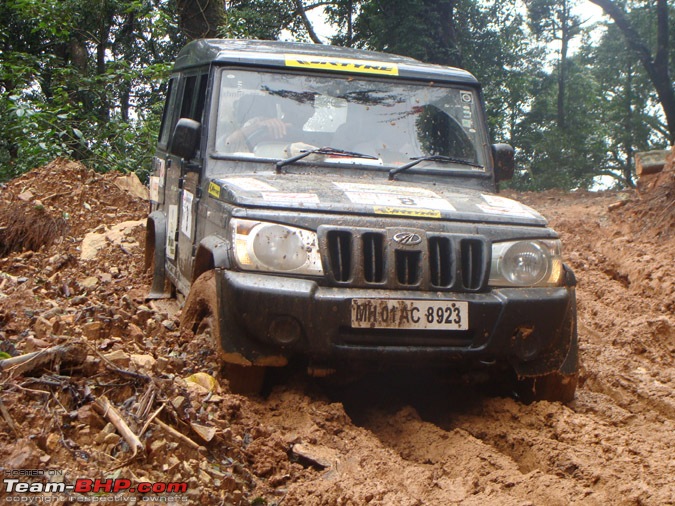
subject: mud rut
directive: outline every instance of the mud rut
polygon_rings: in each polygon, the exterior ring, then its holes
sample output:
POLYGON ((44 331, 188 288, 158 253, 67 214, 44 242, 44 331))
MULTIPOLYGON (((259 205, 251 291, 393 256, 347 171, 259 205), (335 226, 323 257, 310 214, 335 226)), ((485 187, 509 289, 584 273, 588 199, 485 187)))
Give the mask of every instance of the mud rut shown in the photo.
POLYGON ((287 372, 263 398, 231 395, 211 348, 174 328, 179 316, 175 303, 147 306, 142 299, 150 278, 142 271, 142 226, 131 230, 128 237, 89 261, 76 259, 82 236, 96 227, 89 212, 103 210, 105 226, 143 217, 146 205, 134 199, 123 200, 109 180, 71 166, 51 166, 5 189, 5 200, 30 187, 37 198, 62 194, 71 200, 51 203, 59 212, 66 206, 71 216, 72 238, 39 253, 15 253, 0 261, 0 345, 14 355, 73 339, 90 344, 87 371, 37 373, 29 377, 0 377, 8 416, 0 418, 0 454, 4 468, 66 469, 68 478, 117 476, 132 479, 187 481, 190 485, 189 504, 384 505, 459 504, 465 505, 675 504, 675 282, 672 270, 675 247, 674 237, 651 228, 628 205, 614 212, 607 209, 625 194, 550 193, 514 195, 544 213, 562 236, 566 256, 578 279, 579 325, 582 371, 577 398, 568 405, 544 402, 522 405, 489 384, 436 374, 372 374, 346 387, 327 386, 296 372, 287 372), (106 422, 90 410, 92 398, 105 392, 131 422, 140 399, 153 392, 149 412, 164 402, 163 420, 203 447, 199 451, 153 426, 142 438, 148 454, 115 470, 129 454, 120 437, 100 436, 106 422), (219 381, 222 390, 205 392, 183 380, 190 374, 204 371, 219 381), (54 188, 55 176, 76 188, 85 179, 90 186, 84 197, 74 198, 70 189, 54 188), (199 440, 192 422, 214 429, 215 438, 199 440), (59 400, 60 406, 38 393, 40 388, 59 400), (116 363, 117 370, 99 357, 103 353, 116 363), (92 288, 81 288, 93 277, 99 280, 92 288), (151 384, 128 375, 152 379, 151 384), (85 197, 89 210, 80 210, 85 197))

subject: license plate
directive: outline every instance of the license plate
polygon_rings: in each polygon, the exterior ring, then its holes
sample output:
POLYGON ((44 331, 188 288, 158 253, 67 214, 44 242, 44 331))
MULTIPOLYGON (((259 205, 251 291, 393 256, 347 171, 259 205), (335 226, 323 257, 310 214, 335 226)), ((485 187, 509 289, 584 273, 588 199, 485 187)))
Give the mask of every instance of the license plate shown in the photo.
POLYGON ((468 301, 448 301, 438 302, 415 300, 404 300, 352 299, 351 308, 351 322, 352 328, 370 328, 381 329, 385 328, 416 329, 468 330, 469 326, 468 301))

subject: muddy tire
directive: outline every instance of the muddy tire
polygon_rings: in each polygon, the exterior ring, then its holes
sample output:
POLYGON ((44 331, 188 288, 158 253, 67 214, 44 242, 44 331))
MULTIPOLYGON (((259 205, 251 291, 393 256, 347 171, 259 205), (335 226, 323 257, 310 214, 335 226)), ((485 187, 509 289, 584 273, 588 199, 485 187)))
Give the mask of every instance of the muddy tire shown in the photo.
POLYGON ((570 402, 574 399, 578 381, 578 373, 568 375, 564 375, 557 372, 544 375, 527 378, 517 378, 515 390, 518 398, 521 402, 528 404, 532 402, 546 400, 545 401, 566 403, 570 402))
MULTIPOLYGON (((210 342, 218 351, 222 350, 220 340, 220 322, 218 316, 218 309, 215 271, 211 270, 202 274, 192 285, 182 311, 181 322, 181 329, 192 331, 196 338, 202 336, 210 342)), ((257 366, 246 366, 226 362, 223 367, 224 375, 227 379, 232 393, 247 395, 254 395, 261 392, 265 376, 265 368, 257 366)))

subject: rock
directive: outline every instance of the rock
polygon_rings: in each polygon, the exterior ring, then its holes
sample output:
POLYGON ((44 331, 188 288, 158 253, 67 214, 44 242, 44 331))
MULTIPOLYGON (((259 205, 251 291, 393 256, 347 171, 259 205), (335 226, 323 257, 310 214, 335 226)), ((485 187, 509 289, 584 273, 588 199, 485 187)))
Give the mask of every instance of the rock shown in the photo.
POLYGON ((94 439, 97 444, 103 443, 103 442, 108 435, 111 434, 115 433, 115 427, 111 424, 113 423, 107 423, 101 430, 94 439))
POLYGON ((147 187, 141 182, 136 174, 132 172, 123 176, 117 177, 114 182, 115 186, 124 191, 125 191, 135 197, 145 200, 149 200, 149 192, 147 187))
POLYGON ((305 443, 296 443, 292 449, 292 453, 300 459, 303 459, 311 464, 324 468, 332 467, 339 459, 339 453, 335 450, 331 448, 305 443))
POLYGON ((24 338, 26 344, 24 352, 30 352, 34 351, 51 346, 50 343, 41 339, 38 339, 30 335, 29 335, 24 338))
POLYGON ((87 404, 78 409, 77 413, 77 417, 78 421, 85 424, 89 426, 95 430, 99 430, 105 427, 106 423, 104 419, 97 413, 96 413, 91 404, 87 404))
POLYGON ((125 367, 129 365, 131 359, 130 356, 121 350, 116 350, 107 354, 103 355, 104 358, 118 365, 121 365, 125 367))
POLYGON ((207 426, 193 422, 189 422, 191 427, 200 437, 200 438, 206 442, 210 442, 215 436, 217 431, 215 427, 207 426))
POLYGON ((12 453, 4 461, 2 466, 6 469, 39 469, 40 459, 46 454, 41 451, 33 441, 27 438, 22 438, 15 443, 12 453))
POLYGON ((81 327, 83 335, 90 339, 97 339, 103 337, 103 330, 104 324, 98 320, 94 322, 89 322, 82 325, 81 327))
POLYGON ((33 194, 30 190, 26 190, 18 195, 17 196, 18 199, 24 202, 28 202, 32 200, 34 195, 33 194))
POLYGON ((175 322, 171 320, 167 319, 165 321, 164 319, 161 323, 166 329, 170 331, 174 331, 177 328, 175 322))
POLYGON ((137 325, 133 323, 129 323, 127 327, 128 336, 133 340, 141 342, 145 334, 144 333, 137 325))
POLYGON ((48 320, 43 317, 38 317, 33 327, 33 330, 37 339, 45 341, 43 340, 50 338, 53 332, 54 328, 53 324, 48 320))
POLYGON ((87 234, 82 241, 80 257, 83 260, 93 260, 97 255, 99 250, 110 245, 121 245, 126 236, 135 228, 139 226, 144 226, 146 220, 138 220, 136 221, 128 221, 120 223, 101 233, 94 231, 87 234))
POLYGON ((90 289, 96 286, 99 282, 98 278, 94 276, 89 276, 91 277, 88 277, 83 280, 78 281, 78 283, 82 288, 86 289, 90 289))
POLYGON ((183 404, 184 404, 186 400, 184 396, 178 396, 171 400, 172 405, 177 409, 180 409, 183 404))
POLYGON ((150 355, 138 354, 134 354, 130 355, 131 364, 132 362, 137 368, 142 369, 149 371, 153 371, 152 370, 156 362, 156 359, 150 355))

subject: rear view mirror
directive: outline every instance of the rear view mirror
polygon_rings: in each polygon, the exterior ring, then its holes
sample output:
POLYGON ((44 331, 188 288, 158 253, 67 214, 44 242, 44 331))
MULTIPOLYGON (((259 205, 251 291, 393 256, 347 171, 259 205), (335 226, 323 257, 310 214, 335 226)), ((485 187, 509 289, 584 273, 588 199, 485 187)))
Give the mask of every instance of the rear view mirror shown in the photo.
POLYGON ((173 155, 189 161, 194 157, 199 146, 200 134, 200 123, 194 120, 187 118, 181 118, 177 122, 169 148, 169 152, 173 155))
POLYGON ((510 180, 513 176, 515 167, 514 154, 514 148, 507 144, 492 144, 492 152, 494 164, 495 180, 496 182, 510 180))

